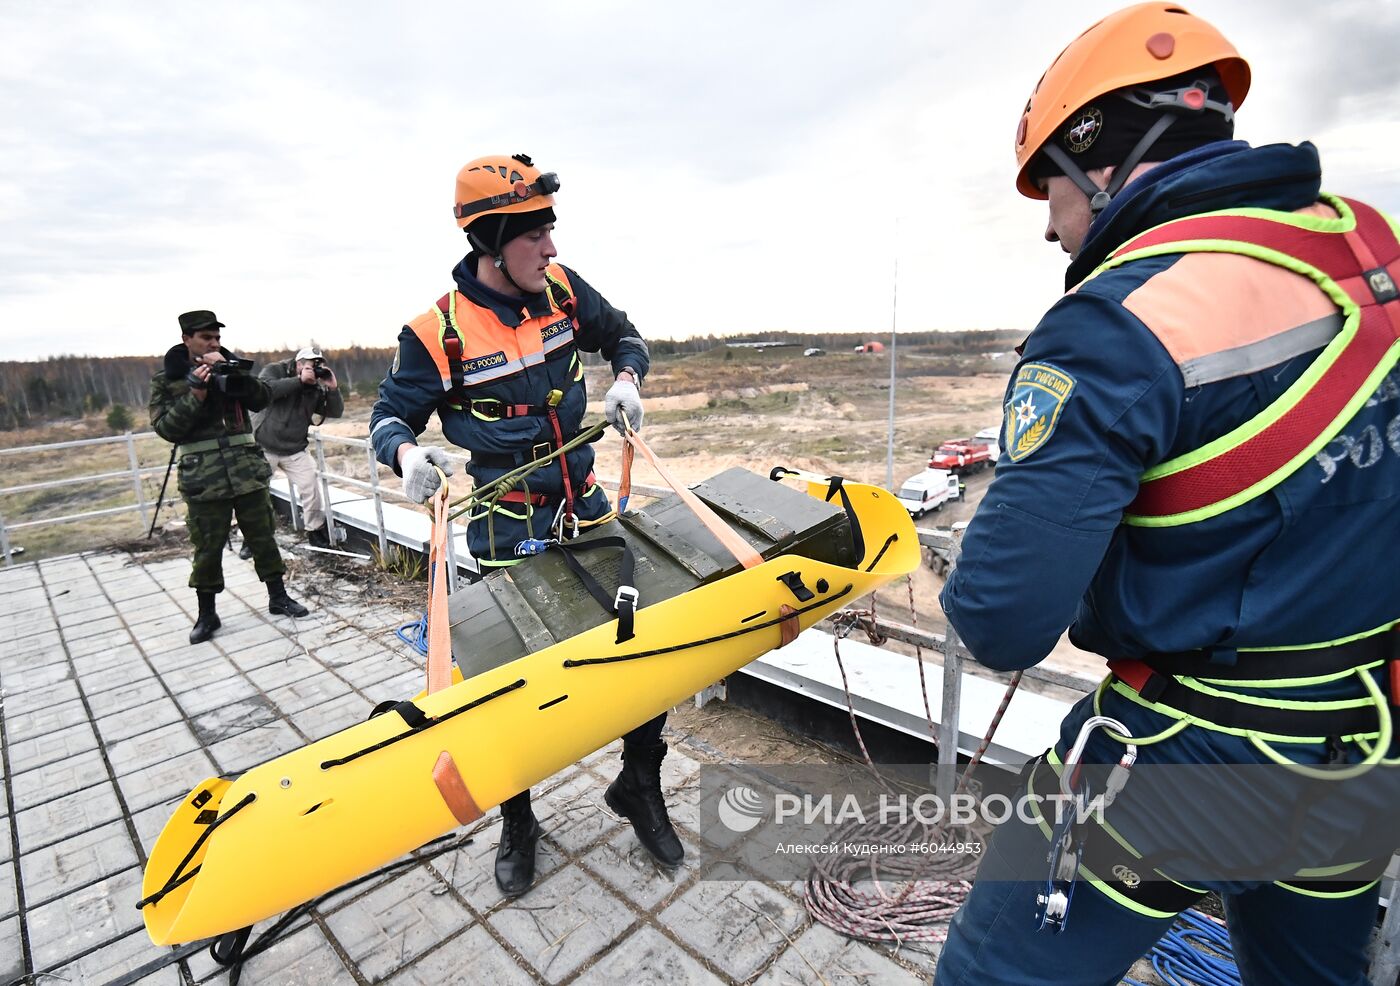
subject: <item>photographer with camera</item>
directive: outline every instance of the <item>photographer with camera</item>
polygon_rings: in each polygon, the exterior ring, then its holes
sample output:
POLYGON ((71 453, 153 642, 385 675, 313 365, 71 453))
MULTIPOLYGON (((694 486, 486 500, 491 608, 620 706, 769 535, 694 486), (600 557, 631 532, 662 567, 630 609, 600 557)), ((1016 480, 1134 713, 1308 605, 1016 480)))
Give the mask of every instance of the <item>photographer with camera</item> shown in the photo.
POLYGON ((316 466, 307 450, 309 426, 344 414, 344 404, 336 376, 318 347, 313 344, 299 351, 294 358, 270 364, 263 368, 258 378, 270 388, 271 402, 254 418, 254 436, 272 469, 280 468, 296 490, 302 513, 308 541, 315 547, 332 548, 326 511, 316 473, 316 466))
POLYGON ((187 507, 187 521, 194 550, 193 570, 188 584, 198 592, 198 616, 189 638, 192 644, 208 640, 221 625, 215 609, 216 595, 223 590, 222 555, 235 514, 246 543, 251 545, 256 574, 267 586, 270 614, 301 617, 309 612, 288 595, 282 579, 286 571, 273 535, 275 522, 268 487, 271 470, 255 444, 248 412, 264 409, 272 397, 267 383, 252 375, 252 361, 240 359, 220 345, 222 324, 211 311, 191 311, 178 316, 183 340, 166 353, 163 368, 152 380, 149 410, 153 431, 176 446, 177 484, 187 507))

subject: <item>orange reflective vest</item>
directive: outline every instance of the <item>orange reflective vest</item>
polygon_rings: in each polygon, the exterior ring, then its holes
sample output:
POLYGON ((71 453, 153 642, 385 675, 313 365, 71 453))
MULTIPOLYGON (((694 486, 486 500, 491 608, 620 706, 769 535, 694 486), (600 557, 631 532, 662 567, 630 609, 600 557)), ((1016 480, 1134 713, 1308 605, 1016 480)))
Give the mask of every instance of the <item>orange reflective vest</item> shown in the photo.
POLYGON ((577 328, 572 295, 564 270, 556 264, 548 267, 550 314, 526 319, 514 327, 502 323, 490 309, 471 303, 455 290, 442 297, 433 308, 408 323, 436 364, 448 405, 488 421, 534 413, 545 406, 551 390, 560 389, 582 380, 582 369, 575 344, 577 328), (538 386, 539 393, 521 393, 515 387, 492 387, 536 366, 548 366, 547 385, 538 386), (500 391, 502 395, 472 399, 473 390, 500 391))

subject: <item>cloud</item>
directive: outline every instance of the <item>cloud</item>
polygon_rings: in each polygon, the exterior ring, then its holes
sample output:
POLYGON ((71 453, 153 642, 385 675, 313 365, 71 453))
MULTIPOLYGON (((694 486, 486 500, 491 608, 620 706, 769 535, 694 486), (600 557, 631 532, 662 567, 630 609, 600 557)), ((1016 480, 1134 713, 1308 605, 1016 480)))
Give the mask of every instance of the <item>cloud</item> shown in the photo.
MULTIPOLYGON (((586 5, 549 2, 521 9, 457 4, 155 2, 108 8, 57 2, 0 6, 8 57, 0 66, 0 336, 8 356, 37 357, 59 348, 98 353, 163 352, 181 310, 214 307, 237 346, 275 345, 314 334, 327 345, 383 344, 445 289, 465 243, 449 216, 452 176, 471 155, 524 150, 562 177, 557 238, 562 258, 624 308, 645 334, 889 328, 897 259, 901 328, 1030 327, 1058 293, 1065 259, 1041 240, 1045 208, 1012 192, 1011 135, 1028 90, 1057 51, 1110 6, 1106 3, 951 5, 780 1, 681 8, 607 0, 586 5)), ((1254 62, 1256 86, 1240 118, 1243 135, 1255 140, 1317 140, 1331 187, 1400 209, 1392 165, 1400 145, 1395 6, 1206 1, 1190 8, 1217 21, 1254 62)))

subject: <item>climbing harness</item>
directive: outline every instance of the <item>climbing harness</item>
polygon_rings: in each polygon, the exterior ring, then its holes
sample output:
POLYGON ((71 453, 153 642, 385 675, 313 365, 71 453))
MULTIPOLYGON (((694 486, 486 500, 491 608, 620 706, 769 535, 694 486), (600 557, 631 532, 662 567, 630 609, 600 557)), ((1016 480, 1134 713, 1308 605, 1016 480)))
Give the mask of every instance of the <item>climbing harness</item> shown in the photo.
POLYGON ((1176 526, 1213 517, 1269 491, 1310 460, 1366 403, 1400 356, 1400 243, 1385 216, 1364 203, 1323 193, 1319 200, 1336 211, 1338 218, 1258 209, 1230 210, 1171 220, 1121 245, 1090 277, 1134 260, 1168 254, 1227 253, 1243 255, 1284 268, 1311 280, 1342 311, 1343 325, 1310 366, 1279 398, 1257 415, 1203 447, 1153 467, 1143 475, 1136 498, 1125 513, 1124 523, 1142 526, 1176 526))

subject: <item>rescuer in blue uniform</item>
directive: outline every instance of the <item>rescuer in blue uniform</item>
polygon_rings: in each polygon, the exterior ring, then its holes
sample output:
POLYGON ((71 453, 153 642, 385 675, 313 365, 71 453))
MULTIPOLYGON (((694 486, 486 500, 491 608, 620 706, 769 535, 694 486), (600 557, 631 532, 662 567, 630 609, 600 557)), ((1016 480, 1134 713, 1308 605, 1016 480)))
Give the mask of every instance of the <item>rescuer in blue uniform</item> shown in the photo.
MULTIPOLYGON (((454 289, 401 330, 396 354, 371 415, 371 437, 377 458, 403 476, 405 494, 421 504, 441 486, 436 470, 453 471, 443 449, 416 443, 434 412, 448 441, 470 452, 469 473, 482 484, 556 450, 580 432, 587 399, 580 352, 602 352, 616 377, 605 398, 605 416, 615 427, 641 429, 644 413, 638 388, 650 365, 647 345, 626 316, 572 270, 553 263, 554 193, 560 186, 555 173, 542 174, 526 155, 482 157, 466 164, 457 175, 454 214, 473 249, 453 270, 454 289)), ((468 523, 468 546, 482 567, 506 567, 520 562, 513 547, 526 538, 568 537, 614 517, 606 494, 593 476, 593 447, 583 444, 529 476, 528 487, 514 490, 468 523)), ((660 788, 660 766, 666 752, 663 714, 624 735, 623 770, 604 795, 611 809, 630 820, 642 844, 664 865, 677 865, 684 850, 669 820, 660 788)), ((536 844, 541 832, 526 791, 502 804, 503 823, 495 867, 496 883, 508 897, 524 893, 534 882, 536 844)))
MULTIPOLYGON (((1273 210, 1270 228, 1321 232, 1355 245, 1348 206, 1320 197, 1321 165, 1312 144, 1251 147, 1232 140, 1233 114, 1249 87, 1249 66, 1212 26, 1170 3, 1146 3, 1112 14, 1076 39, 1045 74, 1027 105, 1017 135, 1020 192, 1049 202, 1047 237, 1070 255, 1065 294, 1028 337, 1006 393, 1002 458, 941 599, 950 623, 978 661, 998 671, 1031 667, 1047 655, 1067 627, 1076 646, 1106 656, 1113 674, 1065 718, 1058 746, 1026 773, 1028 791, 1052 789, 1067 752, 1094 711, 1118 719, 1138 741, 1138 763, 1106 818, 1127 847, 1089 826, 1079 835, 1088 843, 1062 932, 1037 929, 1038 896, 1047 892, 1050 821, 1005 825, 994 835, 969 899, 954 920, 937 968, 936 984, 1113 984, 1205 890, 1221 893, 1237 962, 1247 984, 1362 984, 1379 874, 1397 839, 1397 754, 1393 731, 1400 604, 1400 373, 1382 359, 1331 436, 1259 482, 1186 505, 1190 482, 1153 508, 1149 490, 1228 450, 1240 476, 1263 475, 1269 452, 1250 436, 1331 385, 1318 378, 1351 331, 1337 297, 1248 244, 1233 253, 1169 246, 1128 252, 1159 224, 1223 210, 1273 210), (1218 785, 1209 800, 1191 796, 1133 804, 1159 789, 1146 777, 1159 765, 1248 765, 1239 783, 1218 785), (1293 765, 1333 768, 1327 802, 1305 818, 1277 795, 1302 779, 1293 765), (1275 835, 1306 822, 1309 835, 1283 847, 1314 865, 1269 874, 1275 835)), ((1344 288, 1397 328, 1395 266, 1377 268, 1344 288)), ((1101 729, 1090 734, 1083 762, 1112 765, 1124 754, 1124 741, 1101 729)))

